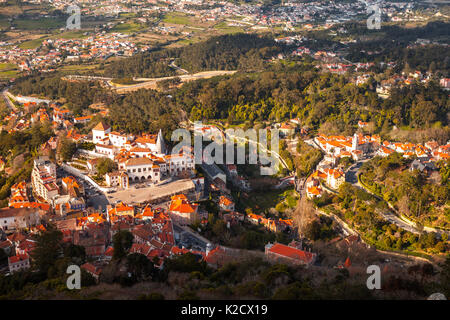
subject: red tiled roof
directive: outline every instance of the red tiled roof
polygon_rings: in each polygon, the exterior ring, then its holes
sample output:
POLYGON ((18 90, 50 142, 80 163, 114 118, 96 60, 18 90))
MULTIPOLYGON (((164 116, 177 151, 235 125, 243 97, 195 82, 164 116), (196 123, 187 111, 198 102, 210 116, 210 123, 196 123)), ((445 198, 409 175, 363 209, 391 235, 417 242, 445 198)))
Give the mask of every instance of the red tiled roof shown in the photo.
POLYGON ((10 264, 15 263, 29 259, 29 256, 26 254, 19 254, 8 258, 9 265, 10 264))
POLYGON ((276 243, 269 250, 270 252, 283 256, 287 257, 292 259, 301 260, 307 263, 311 262, 313 258, 313 254, 309 252, 290 247, 282 244, 276 243))

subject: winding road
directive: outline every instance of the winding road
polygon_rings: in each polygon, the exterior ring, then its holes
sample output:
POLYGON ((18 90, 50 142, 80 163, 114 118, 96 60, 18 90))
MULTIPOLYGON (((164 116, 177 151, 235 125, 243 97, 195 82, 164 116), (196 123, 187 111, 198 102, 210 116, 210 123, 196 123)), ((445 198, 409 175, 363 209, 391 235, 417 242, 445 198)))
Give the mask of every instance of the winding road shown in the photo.
POLYGON ((2 95, 6 105, 14 112, 17 113, 18 111, 16 107, 11 101, 8 96, 8 89, 6 89, 2 91, 2 95))
MULTIPOLYGON (((359 161, 348 169, 346 173, 345 180, 350 183, 354 186, 370 193, 380 200, 385 201, 377 196, 365 189, 359 182, 357 177, 359 170, 364 162, 368 160, 363 161, 359 161)), ((380 212, 384 219, 396 225, 401 228, 416 234, 420 234, 420 232, 413 226, 407 223, 401 219, 391 211, 384 212, 380 212)))
MULTIPOLYGON (((350 167, 346 173, 345 179, 354 186, 363 190, 369 193, 375 197, 379 200, 387 203, 389 207, 392 211, 386 211, 380 213, 384 219, 396 225, 401 228, 416 234, 421 234, 421 233, 413 222, 402 219, 401 215, 397 211, 393 206, 360 184, 358 180, 358 176, 359 170, 364 162, 368 161, 367 158, 366 160, 360 161, 350 167)), ((423 230, 427 232, 435 232, 439 234, 444 233, 450 234, 450 232, 430 227, 424 227, 423 230)))

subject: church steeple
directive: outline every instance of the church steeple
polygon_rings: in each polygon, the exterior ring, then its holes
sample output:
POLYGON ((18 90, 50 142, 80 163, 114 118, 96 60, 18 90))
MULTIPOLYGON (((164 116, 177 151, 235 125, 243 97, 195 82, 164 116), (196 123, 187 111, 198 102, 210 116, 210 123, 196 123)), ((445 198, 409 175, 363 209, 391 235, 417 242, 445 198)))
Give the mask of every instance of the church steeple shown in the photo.
POLYGON ((163 135, 162 136, 162 131, 160 128, 157 138, 157 143, 156 141, 157 148, 157 152, 161 154, 165 154, 166 152, 166 148, 163 135))

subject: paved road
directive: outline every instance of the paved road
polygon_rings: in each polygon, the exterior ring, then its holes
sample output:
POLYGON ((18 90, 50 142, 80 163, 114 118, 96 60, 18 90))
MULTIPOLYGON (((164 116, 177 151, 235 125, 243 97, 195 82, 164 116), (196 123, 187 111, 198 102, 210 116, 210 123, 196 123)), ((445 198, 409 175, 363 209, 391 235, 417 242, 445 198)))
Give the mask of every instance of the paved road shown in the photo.
POLYGON ((218 70, 213 71, 206 71, 200 72, 193 74, 185 74, 181 75, 164 77, 156 78, 133 78, 134 81, 141 81, 140 83, 128 85, 122 85, 114 84, 112 80, 107 82, 111 88, 115 89, 117 92, 122 93, 130 91, 134 91, 139 89, 146 88, 154 89, 159 81, 180 78, 182 83, 200 79, 206 79, 211 78, 217 76, 228 75, 232 75, 237 71, 218 70))
MULTIPOLYGON (((401 228, 416 234, 422 233, 416 228, 415 224, 404 220, 400 218, 399 214, 397 214, 392 211, 386 211, 384 212, 380 212, 384 219, 396 225, 401 228)), ((352 165, 346 173, 346 181, 350 183, 356 187, 364 190, 371 194, 381 201, 386 201, 382 199, 368 190, 367 190, 359 183, 357 178, 358 172, 360 168, 364 162, 369 160, 358 161, 355 165, 352 165)), ((440 233, 445 232, 438 229, 426 227, 423 229, 428 232, 435 232, 440 233)), ((396 210, 388 204, 391 210, 396 210)))
POLYGON ((346 173, 345 176, 345 180, 353 185, 358 186, 359 186, 358 184, 357 173, 358 171, 361 167, 363 163, 364 162, 357 162, 357 163, 350 167, 346 173))
POLYGON ((18 112, 18 111, 15 105, 12 103, 7 94, 8 90, 6 89, 2 91, 2 95, 4 100, 6 104, 10 109, 16 113, 18 112))
POLYGON ((113 79, 114 78, 105 77, 91 76, 73 75, 67 75, 63 77, 63 79, 76 80, 95 81, 109 81, 113 79))
POLYGON ((189 74, 189 70, 188 72, 187 70, 177 66, 173 60, 170 64, 170 66, 179 71, 183 73, 184 74, 189 74))

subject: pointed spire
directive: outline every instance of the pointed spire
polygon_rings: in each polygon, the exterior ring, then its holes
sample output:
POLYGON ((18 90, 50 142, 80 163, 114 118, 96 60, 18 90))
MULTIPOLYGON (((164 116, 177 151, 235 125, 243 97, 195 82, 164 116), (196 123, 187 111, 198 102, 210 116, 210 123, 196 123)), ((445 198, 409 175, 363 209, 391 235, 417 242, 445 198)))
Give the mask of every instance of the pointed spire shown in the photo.
POLYGON ((162 131, 160 128, 157 138, 157 152, 161 154, 165 154, 166 152, 166 148, 163 135, 162 136, 162 131))

